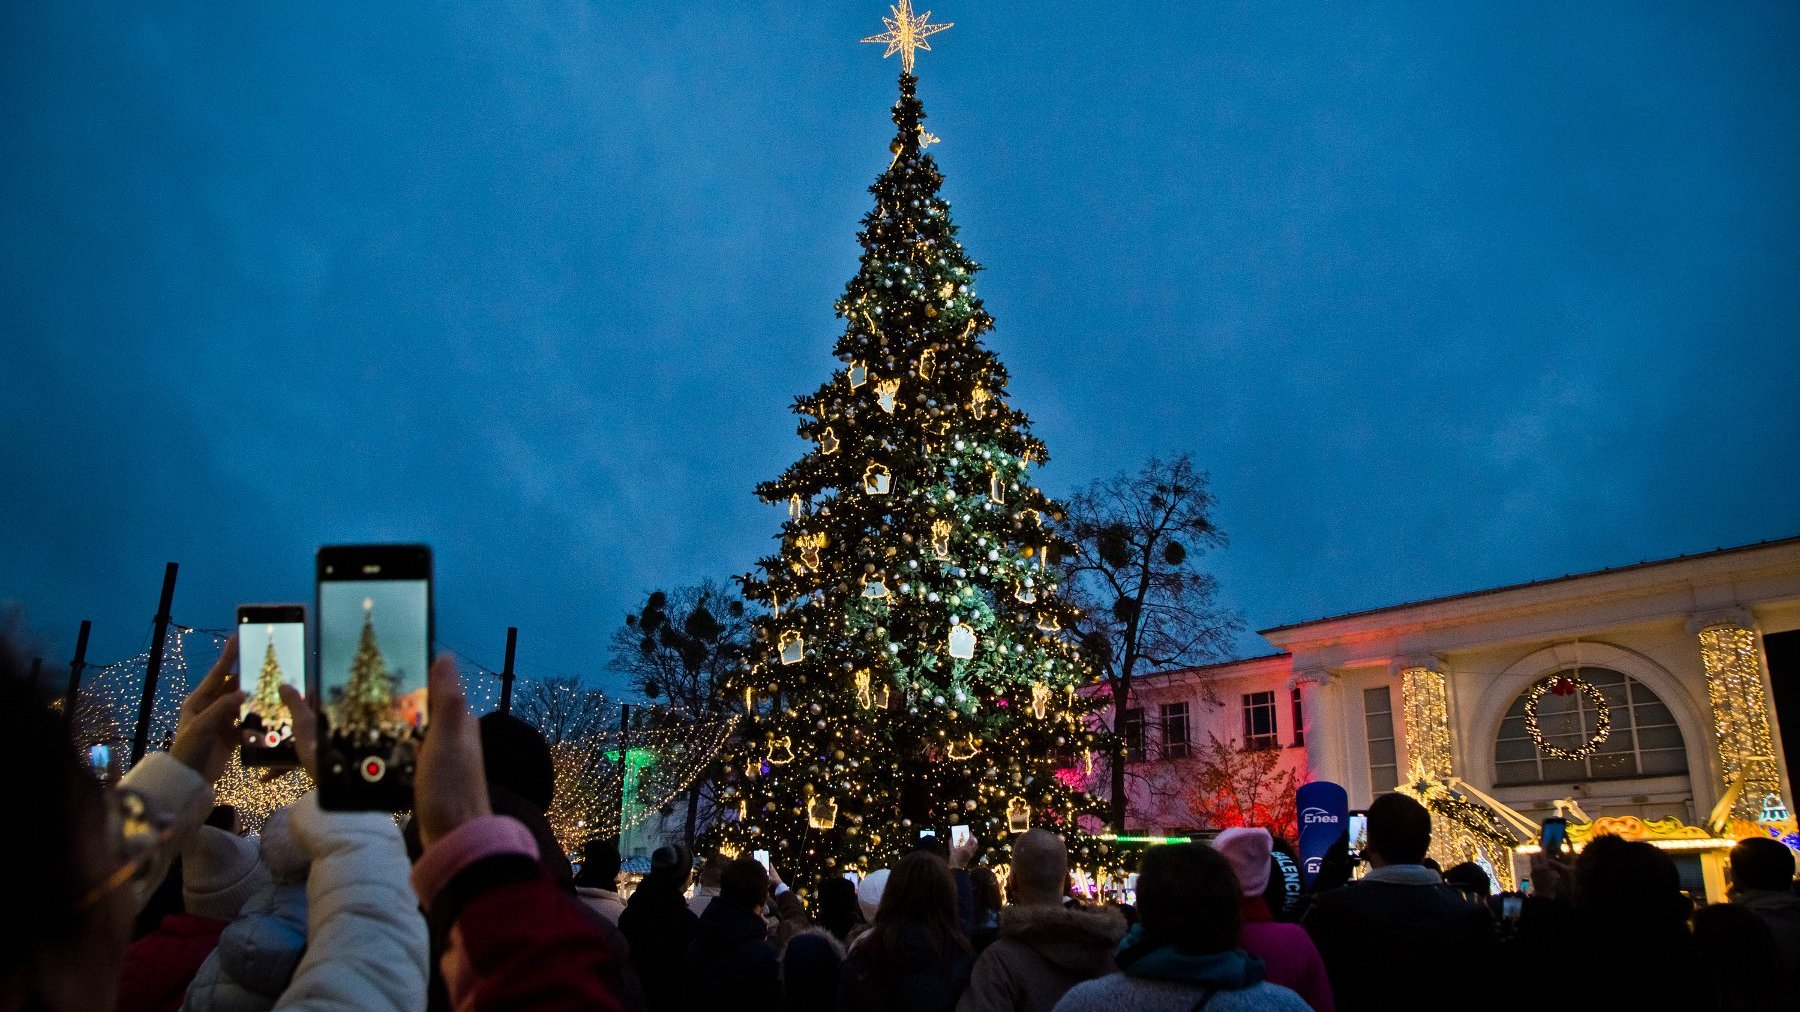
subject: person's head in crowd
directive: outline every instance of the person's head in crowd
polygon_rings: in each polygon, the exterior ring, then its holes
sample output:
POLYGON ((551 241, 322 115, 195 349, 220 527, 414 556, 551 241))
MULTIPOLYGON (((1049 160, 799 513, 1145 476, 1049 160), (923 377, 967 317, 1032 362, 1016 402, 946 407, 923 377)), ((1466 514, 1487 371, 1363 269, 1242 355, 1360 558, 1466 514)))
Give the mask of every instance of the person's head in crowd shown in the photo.
POLYGON ((554 796, 554 768, 548 744, 539 730, 520 718, 495 711, 484 715, 478 720, 485 776, 490 789, 499 787, 547 813, 554 796))
POLYGON ((1266 829, 1257 827, 1235 827, 1221 831, 1212 842, 1212 847, 1228 861, 1245 897, 1261 897, 1267 890, 1272 869, 1273 837, 1266 829))
POLYGON ((1769 837, 1748 837, 1738 842, 1730 851, 1729 862, 1733 881, 1732 893, 1755 890, 1788 892, 1795 884, 1796 863, 1793 851, 1783 844, 1769 837))
POLYGON ((1013 845, 1009 885, 1014 903, 1022 905, 1060 905, 1069 892, 1069 864, 1066 844, 1060 835, 1042 828, 1033 828, 1018 836, 1013 845))
POLYGON ((241 817, 238 811, 234 806, 227 804, 218 804, 213 807, 204 824, 238 836, 243 835, 243 827, 241 817))
POLYGON ((616 843, 611 840, 593 840, 585 846, 581 869, 574 879, 576 885, 616 892, 618 876, 621 868, 621 857, 616 843))
POLYGON ((1146 852, 1139 870, 1137 901, 1139 925, 1145 944, 1173 947, 1188 955, 1204 955, 1236 948, 1241 926, 1240 901, 1243 892, 1225 855, 1202 844, 1153 846, 1146 852))
POLYGON ((769 899, 770 885, 769 873, 762 864, 753 857, 740 857, 729 864, 721 874, 719 899, 753 911, 760 911, 769 899))
POLYGON ((1367 813, 1368 831, 1366 856, 1371 866, 1376 868, 1392 865, 1423 865, 1431 839, 1430 813, 1418 801, 1404 794, 1388 793, 1375 799, 1367 813))
POLYGON ((918 849, 907 855, 886 876, 871 928, 858 944, 859 950, 866 945, 877 960, 891 965, 897 960, 903 935, 922 937, 941 965, 947 964, 956 952, 969 953, 969 945, 958 918, 955 882, 947 863, 932 850, 918 849))
POLYGON ((1485 900, 1491 895, 1491 880, 1486 870, 1474 862, 1462 862, 1444 871, 1443 876, 1446 883, 1453 886, 1466 893, 1473 898, 1485 900))
MULTIPOLYGON (((822 927, 799 932, 789 939, 781 954, 780 967, 784 1006, 790 1012, 831 1012, 836 1006, 838 982, 845 951, 839 939, 822 927)), ((846 880, 839 878, 839 882, 849 885, 846 880)))
POLYGON ((1697 909, 1692 918, 1693 939, 1699 952, 1698 966, 1703 974, 1712 1010, 1746 1010, 1791 1007, 1795 997, 1788 989, 1780 949, 1770 926, 1750 910, 1729 904, 1714 904, 1697 909))
POLYGON ((981 910, 998 911, 1004 904, 1003 892, 998 878, 992 869, 982 866, 970 870, 969 874, 976 907, 981 910))
POLYGON ((821 927, 828 931, 842 942, 854 927, 864 920, 858 902, 857 885, 838 875, 827 875, 819 880, 814 896, 814 920, 821 927))
POLYGON ((15 817, 29 820, 9 835, 9 859, 20 872, 10 877, 7 900, 17 912, 0 931, 0 1007, 49 1010, 108 1009, 114 1007, 118 970, 131 939, 136 903, 131 883, 132 860, 149 841, 127 832, 118 807, 125 799, 107 793, 77 758, 64 726, 29 690, 26 665, 17 658, 12 621, 0 616, 0 760, 10 775, 8 804, 15 817))
POLYGON ((1666 853, 1647 842, 1625 840, 1616 836, 1600 836, 1589 841, 1576 861, 1574 876, 1574 904, 1594 921, 1643 934, 1684 934, 1692 903, 1681 890, 1680 875, 1675 863, 1666 853))
POLYGON ((861 878, 857 884, 857 895, 859 910, 865 922, 873 923, 891 873, 890 869, 882 868, 871 872, 861 878))
POLYGON ((1271 871, 1263 895, 1267 907, 1275 920, 1287 920, 1291 915, 1303 892, 1303 880, 1300 867, 1294 856, 1294 849, 1284 839, 1276 838, 1271 853, 1271 871))
POLYGON ((720 853, 714 853, 707 858, 700 871, 698 881, 701 887, 715 892, 719 889, 723 870, 732 863, 732 859, 720 853))
POLYGON ((684 895, 692 878, 692 855, 683 844, 677 843, 657 848, 651 854, 651 869, 644 877, 633 894, 633 901, 641 894, 648 900, 670 896, 680 897, 684 895))

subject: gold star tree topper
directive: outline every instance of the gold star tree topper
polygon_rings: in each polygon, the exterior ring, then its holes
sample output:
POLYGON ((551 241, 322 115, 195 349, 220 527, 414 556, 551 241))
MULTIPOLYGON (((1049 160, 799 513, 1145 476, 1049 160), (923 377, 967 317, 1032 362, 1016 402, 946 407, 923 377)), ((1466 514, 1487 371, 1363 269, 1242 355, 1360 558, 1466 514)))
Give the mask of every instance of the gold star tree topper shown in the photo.
POLYGON ((893 16, 882 18, 888 30, 881 34, 865 38, 860 42, 886 44, 885 58, 897 52, 901 54, 904 73, 911 74, 914 68, 915 51, 921 49, 930 51, 931 47, 926 39, 931 35, 953 27, 953 23, 928 24, 931 12, 927 11, 920 15, 914 15, 911 0, 899 0, 898 4, 891 7, 893 16))

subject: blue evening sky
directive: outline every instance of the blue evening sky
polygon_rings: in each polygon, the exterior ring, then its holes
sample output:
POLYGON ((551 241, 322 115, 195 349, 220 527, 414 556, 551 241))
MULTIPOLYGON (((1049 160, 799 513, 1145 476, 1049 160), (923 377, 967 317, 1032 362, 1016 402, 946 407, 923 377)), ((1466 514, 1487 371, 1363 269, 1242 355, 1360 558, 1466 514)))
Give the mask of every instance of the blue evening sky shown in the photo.
MULTIPOLYGON (((880 30, 881 2, 773 3, 244 4, 62 0, 0 5, 0 594, 23 602, 52 659, 66 659, 79 618, 96 620, 93 657, 125 657, 144 643, 164 561, 182 562, 177 620, 224 628, 239 601, 309 600, 313 548, 361 539, 426 540, 436 548, 440 641, 497 667, 507 624, 519 625, 522 672, 598 674, 609 633, 649 588, 746 571, 782 517, 750 493, 803 451, 786 406, 831 370, 832 302, 855 268, 854 230, 887 155, 896 62, 855 40, 880 30)), ((999 328, 993 339, 1054 458, 1042 480, 1053 493, 1184 448, 1212 472, 1230 547, 1210 561, 1251 627, 1800 532, 1800 4, 1630 2, 1077 4, 942 0, 920 87, 953 207, 999 328)))

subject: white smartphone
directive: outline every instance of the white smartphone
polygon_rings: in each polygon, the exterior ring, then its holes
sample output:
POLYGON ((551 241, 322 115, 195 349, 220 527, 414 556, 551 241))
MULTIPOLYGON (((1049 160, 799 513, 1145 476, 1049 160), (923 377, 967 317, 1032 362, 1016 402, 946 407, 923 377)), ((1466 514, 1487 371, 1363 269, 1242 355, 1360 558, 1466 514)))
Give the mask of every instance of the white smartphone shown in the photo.
POLYGON ((767 870, 770 866, 770 853, 766 850, 754 850, 752 857, 767 870))
POLYGON ((970 835, 969 826, 965 824, 951 825, 951 839, 952 847, 961 847, 970 835))

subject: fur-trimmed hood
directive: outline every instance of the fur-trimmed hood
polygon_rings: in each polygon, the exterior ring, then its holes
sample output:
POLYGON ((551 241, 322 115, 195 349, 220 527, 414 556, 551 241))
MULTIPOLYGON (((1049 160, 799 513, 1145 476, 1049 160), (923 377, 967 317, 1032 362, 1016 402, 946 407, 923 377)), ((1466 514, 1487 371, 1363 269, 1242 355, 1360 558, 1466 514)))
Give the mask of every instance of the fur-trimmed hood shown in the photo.
POLYGON ((1123 914, 1115 907, 1069 907, 1038 905, 1012 905, 1001 909, 999 917, 999 938, 1027 946, 1047 961, 1071 973, 1088 976, 1109 972, 1113 969, 1113 953, 1128 927, 1123 914))

